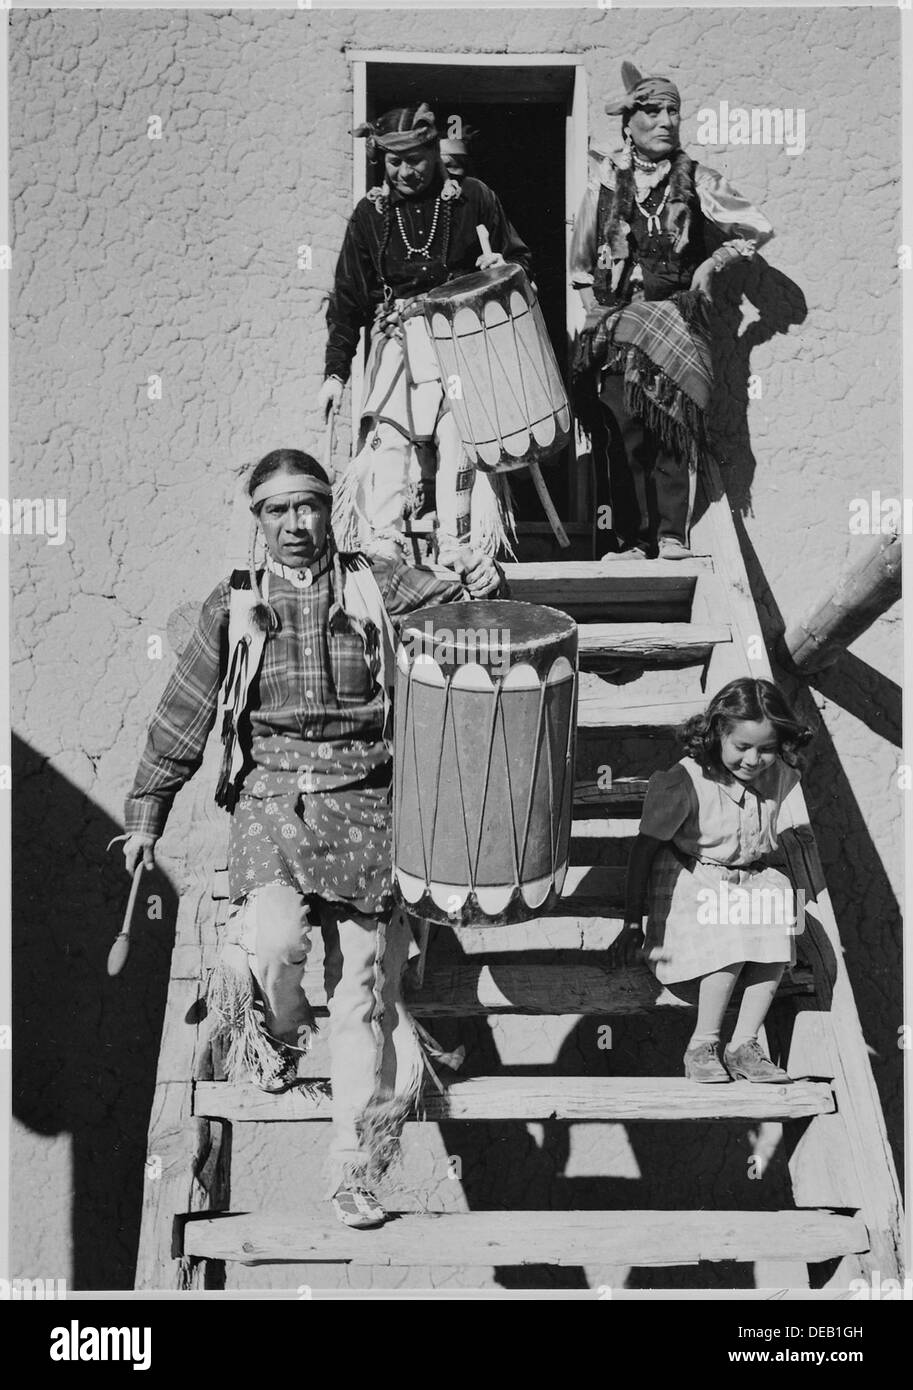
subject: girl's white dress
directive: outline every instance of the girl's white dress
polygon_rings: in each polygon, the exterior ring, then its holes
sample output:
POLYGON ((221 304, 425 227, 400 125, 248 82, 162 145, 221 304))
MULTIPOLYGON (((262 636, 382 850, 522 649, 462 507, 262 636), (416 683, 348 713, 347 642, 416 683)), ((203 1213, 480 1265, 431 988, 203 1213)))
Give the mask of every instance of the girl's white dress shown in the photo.
POLYGON ((655 858, 649 879, 645 955, 658 980, 664 985, 693 979, 740 961, 795 963, 795 937, 802 928, 802 914, 796 912, 796 896, 788 876, 765 861, 777 847, 777 831, 794 822, 790 810, 780 810, 799 781, 799 773, 779 758, 750 786, 706 770, 689 756, 671 768, 651 776, 640 823, 641 833, 664 841, 655 858))

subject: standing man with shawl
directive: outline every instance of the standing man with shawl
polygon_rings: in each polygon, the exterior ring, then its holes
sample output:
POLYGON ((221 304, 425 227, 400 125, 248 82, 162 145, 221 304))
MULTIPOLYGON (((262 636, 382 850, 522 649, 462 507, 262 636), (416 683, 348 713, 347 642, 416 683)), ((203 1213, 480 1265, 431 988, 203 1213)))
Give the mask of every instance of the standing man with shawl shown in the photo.
POLYGON ((468 176, 460 182, 448 176, 441 163, 439 135, 432 110, 426 104, 391 111, 355 131, 368 139, 369 153, 384 158, 384 181, 360 201, 350 219, 339 258, 327 315, 326 377, 318 401, 325 413, 338 407, 363 326, 371 330, 357 453, 337 488, 333 525, 340 544, 392 559, 401 553, 410 486, 435 476, 441 564, 460 572, 481 553, 493 556, 506 537, 493 479, 467 460, 422 314, 423 294, 450 279, 512 260, 530 274, 531 254, 509 222, 497 197, 485 184, 468 176), (489 231, 491 254, 482 253, 476 227, 481 224, 489 231))
POLYGON ((307 454, 282 448, 261 459, 248 480, 252 526, 249 572, 238 570, 211 593, 158 706, 125 811, 127 867, 131 874, 140 856, 149 869, 176 793, 200 765, 209 732, 218 718, 225 750, 216 801, 230 811, 229 882, 232 911, 219 965, 208 987, 208 1007, 226 1041, 228 1077, 277 1093, 295 1084, 298 1056, 307 1049, 314 1022, 302 984, 314 923, 324 929, 333 1126, 329 1158, 330 1191, 338 1219, 351 1226, 377 1226, 386 1216, 367 1184, 389 1159, 397 1125, 420 1083, 424 1067, 418 1032, 399 999, 410 934, 398 915, 391 920, 392 880, 389 717, 395 622, 425 603, 491 596, 502 582, 492 560, 481 558, 464 581, 400 563, 339 554, 329 524, 332 487, 320 465, 307 454), (255 543, 261 531, 267 548, 265 568, 255 567, 255 543))
POLYGON ((598 181, 589 187, 576 220, 570 255, 571 280, 588 312, 574 367, 579 386, 590 393, 590 417, 596 437, 605 431, 613 526, 619 551, 633 555, 686 559, 697 469, 708 451, 706 421, 712 386, 709 308, 714 276, 752 254, 774 234, 769 221, 717 173, 692 160, 679 145, 680 98, 677 86, 666 77, 644 77, 629 63, 622 64, 624 95, 606 104, 606 113, 622 117, 623 150, 604 157, 598 181), (593 413, 593 387, 600 403, 593 413))

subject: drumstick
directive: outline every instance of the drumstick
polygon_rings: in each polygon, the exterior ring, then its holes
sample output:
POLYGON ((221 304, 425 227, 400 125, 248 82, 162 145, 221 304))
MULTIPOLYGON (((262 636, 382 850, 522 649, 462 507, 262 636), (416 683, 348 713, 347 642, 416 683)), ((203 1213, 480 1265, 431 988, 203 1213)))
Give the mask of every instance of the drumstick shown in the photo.
POLYGON ((324 468, 331 482, 334 482, 333 450, 336 409, 335 405, 331 405, 326 424, 324 443, 324 468))
POLYGON ((488 229, 484 224, 477 224, 476 229, 477 235, 483 251, 483 255, 487 256, 493 253, 492 251, 488 229))
POLYGON ((121 931, 115 939, 109 952, 107 963, 107 972, 109 976, 115 976, 120 972, 126 962, 129 951, 131 922, 139 887, 140 880, 144 865, 141 857, 134 870, 132 883, 121 931))
POLYGON ((528 468, 549 522, 560 546, 564 548, 570 547, 570 542, 553 503, 538 464, 530 461, 528 468))

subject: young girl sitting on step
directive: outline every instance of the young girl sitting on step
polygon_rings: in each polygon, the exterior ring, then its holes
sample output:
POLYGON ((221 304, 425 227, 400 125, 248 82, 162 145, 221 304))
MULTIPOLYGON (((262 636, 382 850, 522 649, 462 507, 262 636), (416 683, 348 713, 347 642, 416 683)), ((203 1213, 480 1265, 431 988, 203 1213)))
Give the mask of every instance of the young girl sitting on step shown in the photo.
POLYGON ((812 738, 772 682, 744 677, 730 683, 713 698, 705 712, 691 718, 679 733, 687 755, 671 768, 654 774, 649 781, 640 828, 629 862, 624 930, 612 953, 614 963, 630 963, 636 956, 646 912, 643 956, 663 986, 699 979, 697 1026, 684 1055, 685 1076, 696 1082, 789 1082, 792 1078, 766 1056, 757 1038, 786 966, 795 962, 795 936, 802 928, 790 879, 771 865, 782 804, 799 780, 796 752, 812 738), (734 1032, 720 1060, 720 1031, 738 977, 745 986, 734 1032))

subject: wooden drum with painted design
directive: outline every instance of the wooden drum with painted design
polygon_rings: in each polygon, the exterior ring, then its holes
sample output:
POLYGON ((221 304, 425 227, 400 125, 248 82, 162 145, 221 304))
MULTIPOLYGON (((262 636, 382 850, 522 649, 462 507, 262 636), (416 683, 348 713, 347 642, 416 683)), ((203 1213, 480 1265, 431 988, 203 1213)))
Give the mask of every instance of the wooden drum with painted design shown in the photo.
POLYGON ((436 922, 497 925, 529 919, 549 909, 559 897, 567 870, 573 799, 577 680, 577 628, 573 620, 556 609, 506 600, 455 603, 422 608, 404 621, 397 658, 395 702, 393 848, 395 889, 400 902, 414 914, 436 922))
POLYGON ((566 393, 535 294, 521 266, 503 265, 454 279, 425 295, 424 312, 447 397, 470 460, 488 471, 507 471, 538 464, 561 452, 570 439, 571 417, 566 393))

